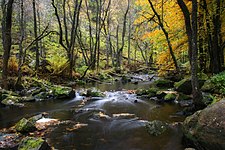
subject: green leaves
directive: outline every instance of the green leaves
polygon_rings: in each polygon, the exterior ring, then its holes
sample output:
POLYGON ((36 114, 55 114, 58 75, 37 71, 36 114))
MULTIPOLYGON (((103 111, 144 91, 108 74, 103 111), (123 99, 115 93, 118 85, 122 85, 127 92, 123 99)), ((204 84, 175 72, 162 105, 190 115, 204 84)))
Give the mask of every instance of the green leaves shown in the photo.
POLYGON ((50 65, 46 67, 48 68, 47 69, 51 72, 53 73, 51 74, 58 75, 65 69, 69 66, 68 59, 66 57, 58 55, 51 55, 53 56, 49 56, 47 59, 47 60, 50 65))

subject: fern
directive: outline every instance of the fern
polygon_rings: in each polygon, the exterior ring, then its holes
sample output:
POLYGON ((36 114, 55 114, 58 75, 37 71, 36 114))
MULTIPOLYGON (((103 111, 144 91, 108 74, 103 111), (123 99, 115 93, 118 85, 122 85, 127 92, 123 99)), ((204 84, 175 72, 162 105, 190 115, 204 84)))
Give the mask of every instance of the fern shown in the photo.
POLYGON ((51 66, 47 66, 47 69, 51 72, 53 73, 51 74, 58 75, 64 71, 69 65, 68 60, 66 57, 58 55, 53 55, 51 56, 46 59, 50 65, 51 66))

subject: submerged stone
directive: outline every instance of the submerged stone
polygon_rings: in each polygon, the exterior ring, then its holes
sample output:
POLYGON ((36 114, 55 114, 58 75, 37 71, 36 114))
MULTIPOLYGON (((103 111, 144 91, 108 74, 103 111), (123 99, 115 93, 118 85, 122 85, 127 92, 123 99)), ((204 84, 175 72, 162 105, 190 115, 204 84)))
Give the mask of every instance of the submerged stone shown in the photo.
POLYGON ((169 126, 168 125, 167 123, 161 121, 155 120, 154 121, 148 122, 146 125, 147 132, 151 135, 156 136, 158 136, 162 134, 166 131, 167 131, 169 126))

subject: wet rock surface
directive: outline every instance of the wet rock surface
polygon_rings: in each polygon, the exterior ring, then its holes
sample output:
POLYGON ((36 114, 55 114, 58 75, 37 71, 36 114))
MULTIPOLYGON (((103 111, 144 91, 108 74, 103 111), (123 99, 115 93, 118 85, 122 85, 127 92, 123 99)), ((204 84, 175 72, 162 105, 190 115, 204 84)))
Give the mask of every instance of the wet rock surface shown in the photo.
POLYGON ((197 112, 191 116, 185 119, 183 127, 184 134, 186 141, 187 144, 194 145, 197 149, 214 150, 221 150, 225 149, 225 100, 221 100, 221 101, 209 106, 203 110, 197 112))
POLYGON ((22 140, 19 145, 18 150, 51 150, 51 148, 46 141, 41 138, 30 137, 26 137, 23 139, 22 140))
POLYGON ((71 87, 67 87, 56 85, 54 85, 46 81, 39 80, 34 78, 29 78, 25 83, 26 86, 25 87, 22 91, 18 91, 17 90, 18 94, 17 93, 5 90, 0 89, 1 95, 0 100, 2 105, 7 106, 16 106, 23 107, 25 102, 30 102, 46 100, 53 99, 70 99, 75 97, 75 92, 71 87))

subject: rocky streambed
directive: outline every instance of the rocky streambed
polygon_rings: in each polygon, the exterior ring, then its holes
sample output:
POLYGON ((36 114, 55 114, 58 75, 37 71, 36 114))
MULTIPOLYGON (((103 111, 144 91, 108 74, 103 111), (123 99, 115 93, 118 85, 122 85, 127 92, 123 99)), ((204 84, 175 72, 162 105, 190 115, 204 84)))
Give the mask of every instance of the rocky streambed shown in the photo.
MULTIPOLYGON (((184 121, 186 115, 188 115, 188 108, 193 104, 190 96, 180 92, 174 91, 173 82, 166 80, 157 80, 157 82, 139 80, 132 82, 126 80, 126 82, 117 82, 113 84, 95 84, 95 88, 83 89, 79 88, 75 91, 71 88, 43 83, 39 83, 33 87, 39 89, 44 88, 43 92, 47 93, 43 99, 37 96, 39 92, 35 94, 29 94, 28 87, 23 97, 29 95, 35 99, 36 103, 29 103, 22 101, 16 102, 15 105, 10 104, 0 108, 0 129, 0 148, 31 149, 29 146, 36 146, 36 149, 77 149, 81 150, 96 149, 96 150, 133 149, 147 150, 151 149, 168 150, 166 149, 182 150, 186 147, 193 147, 201 149, 212 149, 210 148, 224 149, 224 115, 222 115, 224 106, 224 101, 215 104, 189 117, 184 121), (185 138, 186 146, 182 144, 183 134, 185 138), (211 140, 207 137, 212 137, 216 140, 211 140)), ((19 96, 14 93, 8 93, 4 94, 19 96)), ((213 101, 209 98, 206 102, 213 101)))

